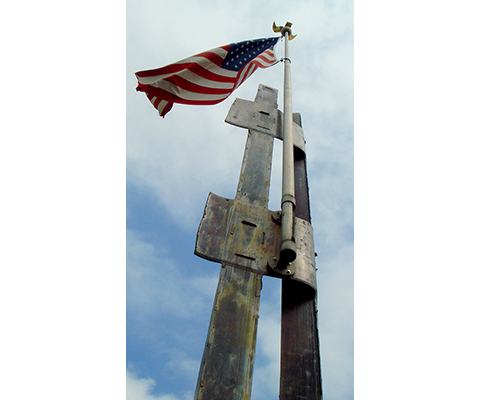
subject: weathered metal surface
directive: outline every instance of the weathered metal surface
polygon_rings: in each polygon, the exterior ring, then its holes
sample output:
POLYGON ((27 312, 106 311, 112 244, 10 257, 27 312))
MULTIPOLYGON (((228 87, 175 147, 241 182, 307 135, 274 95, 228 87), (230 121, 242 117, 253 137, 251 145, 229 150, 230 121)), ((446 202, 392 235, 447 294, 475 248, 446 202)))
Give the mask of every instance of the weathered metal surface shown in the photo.
POLYGON ((260 294, 262 286, 262 276, 251 272, 223 265, 221 271, 202 360, 194 400, 212 400, 217 399, 240 400, 249 400, 251 396, 253 370, 259 312, 260 294))
MULTIPOLYGON (((223 263, 195 394, 197 400, 223 399, 227 400, 250 399, 256 339, 262 275, 270 273, 266 267, 267 255, 279 254, 279 244, 281 239, 278 213, 267 210, 273 142, 274 137, 281 138, 281 113, 276 109, 277 90, 261 85, 251 108, 237 100, 231 109, 226 121, 249 129, 246 147, 236 195, 234 201, 210 193, 198 233, 195 253, 204 258, 223 263)), ((321 400, 321 379, 316 310, 316 276, 314 248, 305 165, 305 149, 299 114, 294 114, 294 164, 296 200, 295 238, 297 245, 296 271, 294 277, 283 279, 280 400, 305 399, 321 400)))
POLYGON ((237 98, 232 105, 226 117, 225 122, 240 127, 254 130, 255 131, 265 133, 274 136, 274 132, 278 129, 278 124, 281 123, 281 112, 271 105, 267 103, 244 100, 237 98))
POLYGON ((319 346, 319 338, 317 328, 317 318, 316 301, 314 293, 304 285, 286 278, 282 283, 281 355, 280 384, 280 400, 318 400, 322 399, 322 391, 319 346))
MULTIPOLYGON (((251 129, 255 131, 265 133, 283 141, 282 116, 281 111, 265 104, 240 99, 236 99, 233 103, 226 117, 225 122, 238 127, 251 129)), ((294 123, 292 128, 293 140, 294 146, 305 153, 305 145, 303 129, 300 125, 294 123)))
POLYGON ((289 279, 300 282, 307 285, 315 291, 317 287, 316 276, 315 251, 314 248, 313 229, 311 223, 296 216, 295 219, 295 238, 297 249, 297 259, 292 263, 295 267, 297 273, 289 279))
POLYGON ((272 219, 272 213, 267 208, 253 205, 242 201, 232 200, 210 193, 206 204, 205 211, 198 231, 195 249, 195 254, 206 259, 246 269, 261 274, 265 273, 265 265, 268 258, 276 255, 276 245, 274 237, 279 231, 279 227, 272 219))
MULTIPOLYGON (((195 400, 211 400, 218 399, 231 400, 250 399, 251 392, 259 306, 262 283, 262 275, 252 271, 223 264, 221 271, 205 347, 195 393, 195 400)), ((236 200, 221 199, 222 204, 230 202, 256 207, 267 207, 269 195, 269 186, 273 145, 273 137, 249 130, 236 196, 236 200)), ((224 231, 228 225, 223 222, 231 220, 226 208, 220 207, 222 220, 212 219, 215 215, 208 211, 213 207, 207 207, 204 212, 208 219, 212 218, 209 229, 209 235, 224 231)), ((248 244, 252 247, 252 235, 243 233, 254 229, 249 215, 245 223, 240 222, 234 228, 236 236, 251 240, 248 244)), ((277 90, 267 90, 259 88, 255 101, 261 103, 276 104, 277 90)), ((249 253, 243 242, 234 245, 235 252, 239 254, 239 262, 245 264, 254 253, 249 253)))
MULTIPOLYGON (((316 298, 316 293, 300 283, 286 278, 282 283, 281 361, 280 384, 280 400, 322 400, 322 388, 316 298)), ((294 161, 296 193, 296 217, 308 222, 311 221, 305 154, 299 151, 295 151, 294 161)), ((301 124, 300 114, 294 114, 295 123, 301 124)))
MULTIPOLYGON (((264 275, 272 275, 267 267, 268 261, 274 257, 278 257, 281 241, 281 227, 273 218, 274 213, 266 208, 239 200, 232 200, 210 193, 205 207, 205 211, 199 226, 195 248, 195 254, 205 259, 248 270, 264 275)), ((308 222, 299 218, 295 218, 295 239, 297 246, 297 258, 291 265, 295 272, 291 279, 304 283, 315 290, 317 285, 316 279, 315 256, 312 225, 308 222)))
POLYGON ((267 207, 269 198, 270 178, 273 148, 273 137, 250 130, 249 130, 244 154, 243 158, 241 171, 235 198, 250 204, 259 205, 263 207, 267 207))

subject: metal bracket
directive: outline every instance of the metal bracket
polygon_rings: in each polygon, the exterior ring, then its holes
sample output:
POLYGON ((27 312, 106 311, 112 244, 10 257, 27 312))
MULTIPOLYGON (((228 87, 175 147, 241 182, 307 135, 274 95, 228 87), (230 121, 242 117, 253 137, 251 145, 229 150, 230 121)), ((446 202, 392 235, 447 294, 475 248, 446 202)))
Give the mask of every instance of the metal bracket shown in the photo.
POLYGON ((210 193, 207 200, 204 213, 198 230, 195 248, 195 254, 208 260, 221 263, 248 270, 263 275, 286 277, 303 283, 316 290, 316 278, 315 257, 312 226, 306 221, 296 217, 294 229, 297 252, 297 259, 285 268, 277 265, 280 249, 281 239, 281 227, 275 220, 278 214, 264 207, 253 205, 244 201, 229 199, 210 193))
POLYGON ((282 267, 277 257, 274 257, 268 261, 268 268, 274 273, 284 277, 291 276, 295 275, 295 266, 291 263, 282 267))

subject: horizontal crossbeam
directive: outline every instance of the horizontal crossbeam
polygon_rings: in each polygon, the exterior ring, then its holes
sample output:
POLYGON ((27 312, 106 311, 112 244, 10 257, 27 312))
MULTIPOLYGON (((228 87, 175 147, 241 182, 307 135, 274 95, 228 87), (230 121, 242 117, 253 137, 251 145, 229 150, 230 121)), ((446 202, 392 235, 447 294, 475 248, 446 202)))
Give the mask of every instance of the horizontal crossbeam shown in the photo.
MULTIPOLYGON (((198 231, 195 248, 195 254, 208 260, 248 270, 258 274, 275 276, 268 267, 269 261, 279 256, 281 228, 279 224, 279 213, 269 210, 265 207, 254 205, 244 201, 229 199, 210 193, 208 197, 203 216, 198 231)), ((291 279, 304 283, 315 290, 316 286, 316 278, 315 257, 312 226, 309 222, 296 217, 294 229, 297 248, 297 259, 290 264, 290 269, 295 272, 291 279)))

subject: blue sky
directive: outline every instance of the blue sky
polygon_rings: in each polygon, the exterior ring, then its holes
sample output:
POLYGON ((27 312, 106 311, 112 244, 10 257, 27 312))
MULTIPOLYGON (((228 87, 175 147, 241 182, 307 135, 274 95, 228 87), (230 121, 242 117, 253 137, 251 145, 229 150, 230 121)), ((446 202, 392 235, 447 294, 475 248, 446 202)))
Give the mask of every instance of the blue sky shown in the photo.
MULTIPOLYGON (((307 145, 313 221, 318 256, 319 315, 325 399, 352 398, 352 349, 354 345, 356 399, 499 399, 498 280, 500 225, 498 178, 500 63, 498 56, 498 6, 495 2, 455 3, 436 1, 423 3, 294 1, 275 3, 193 2, 106 2, 90 1, 83 4, 60 1, 6 3, 0 28, 3 39, 1 144, 0 148, 2 261, 0 287, 3 381, 0 398, 37 398, 42 394, 54 399, 124 398, 127 387, 129 400, 185 400, 193 392, 219 267, 193 256, 195 233, 208 192, 234 197, 246 133, 222 122, 233 98, 253 99, 259 82, 281 89, 282 67, 257 72, 227 101, 215 107, 177 107, 163 120, 142 95, 135 92, 134 71, 159 66, 213 47, 248 38, 271 36, 270 23, 292 21, 298 37, 292 42, 294 110, 302 113, 307 145), (126 256, 131 277, 127 293, 126 256), (357 20, 353 34, 353 6, 357 20), (193 133, 203 132, 202 142, 193 133)), ((278 373, 279 281, 264 280, 253 398, 276 398, 278 373)), ((273 168, 270 209, 279 209, 279 168, 273 168)), ((280 165, 278 144, 273 165, 280 165)))
MULTIPOLYGON (((139 397, 129 396, 129 400, 166 397, 181 400, 192 398, 208 326, 220 265, 196 258, 193 254, 196 232, 209 191, 232 199, 235 194, 247 132, 224 123, 225 114, 236 97, 253 100, 259 83, 279 89, 278 107, 282 108, 283 65, 279 64, 267 70, 259 70, 226 101, 216 106, 204 107, 175 106, 165 119, 160 118, 143 94, 135 92, 136 81, 133 72, 161 66, 217 46, 248 39, 274 36, 271 27, 274 20, 279 25, 291 20, 297 37, 291 44, 294 112, 302 113, 307 148, 309 181, 317 257, 320 342, 325 399, 353 399, 353 393, 353 139, 353 5, 351 1, 292 3, 285 13, 281 5, 264 2, 238 3, 216 2, 187 1, 175 6, 154 2, 146 4, 129 1, 127 19, 127 287, 127 384, 130 389, 154 381, 139 397), (332 26, 319 33, 318 26, 332 26)), ((262 295, 252 399, 277 398, 279 385, 280 281, 265 276, 262 295)), ((281 192, 281 143, 276 143, 273 160, 270 209, 278 210, 281 192)), ((278 44, 277 51, 281 57, 282 44, 278 44)))

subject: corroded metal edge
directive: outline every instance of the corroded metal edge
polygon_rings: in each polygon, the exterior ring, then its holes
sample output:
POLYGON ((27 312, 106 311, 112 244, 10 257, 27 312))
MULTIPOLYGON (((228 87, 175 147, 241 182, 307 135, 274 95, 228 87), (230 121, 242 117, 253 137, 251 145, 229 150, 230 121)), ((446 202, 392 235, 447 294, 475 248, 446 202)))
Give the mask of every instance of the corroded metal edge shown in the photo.
POLYGON ((295 267, 295 275, 290 279, 299 281, 308 285, 316 291, 317 285, 316 276, 315 255, 312 224, 302 219, 295 217, 295 240, 297 247, 297 259, 292 263, 295 267))

